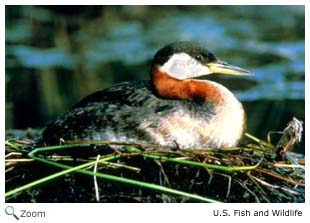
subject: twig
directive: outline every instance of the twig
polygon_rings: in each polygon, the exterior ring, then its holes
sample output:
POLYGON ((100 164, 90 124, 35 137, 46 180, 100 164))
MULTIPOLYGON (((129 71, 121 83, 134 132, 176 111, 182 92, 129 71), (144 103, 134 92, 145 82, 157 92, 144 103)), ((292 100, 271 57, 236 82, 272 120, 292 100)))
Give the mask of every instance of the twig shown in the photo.
POLYGON ((253 179, 254 179, 263 185, 267 187, 270 187, 274 189, 280 189, 295 195, 300 195, 300 193, 296 191, 294 191, 288 188, 272 184, 258 178, 252 175, 253 179))
POLYGON ((124 146, 131 146, 139 148, 144 148, 142 149, 149 148, 156 148, 167 149, 172 150, 170 149, 175 149, 175 147, 163 146, 157 144, 139 143, 126 142, 116 141, 64 141, 65 144, 72 145, 78 144, 97 145, 105 145, 124 146))
POLYGON ((257 203, 261 202, 260 201, 260 200, 256 194, 245 185, 246 181, 242 182, 241 183, 238 179, 236 182, 247 191, 254 197, 257 203))
POLYGON ((6 153, 5 158, 7 158, 14 155, 20 156, 23 154, 19 152, 11 152, 7 154, 6 153))
POLYGON ((297 182, 293 180, 289 179, 277 174, 270 172, 260 168, 257 168, 256 171, 273 177, 284 181, 289 183, 293 185, 298 185, 304 187, 305 187, 305 184, 300 182, 297 182))
POLYGON ((277 163, 273 164, 274 167, 281 168, 298 168, 305 169, 305 166, 304 165, 300 165, 296 164, 298 165, 292 164, 288 164, 277 163))
POLYGON ((262 193, 262 197, 268 202, 270 202, 268 198, 266 197, 268 196, 262 187, 257 183, 255 177, 250 173, 252 172, 248 171, 247 174, 250 180, 256 185, 258 189, 260 189, 262 193))
POLYGON ((17 150, 20 150, 20 148, 10 141, 8 140, 6 140, 5 143, 5 145, 9 146, 17 150))
POLYGON ((290 189, 286 187, 281 187, 281 189, 285 191, 294 195, 300 195, 300 193, 296 191, 290 189))
POLYGON ((94 176, 93 175, 94 180, 94 184, 95 190, 96 200, 98 203, 100 199, 99 198, 99 192, 98 188, 97 177, 96 172, 97 174, 97 168, 98 162, 100 158, 100 155, 98 155, 96 159, 96 161, 94 167, 94 172, 93 170, 94 176))
POLYGON ((140 172, 141 170, 141 168, 136 167, 123 164, 119 163, 107 162, 102 162, 102 164, 113 167, 123 168, 126 169, 136 172, 140 172))
POLYGON ((271 143, 261 140, 254 136, 249 133, 248 134, 246 131, 245 136, 252 140, 256 142, 260 145, 265 146, 270 149, 274 149, 274 147, 271 143))
MULTIPOLYGON (((156 160, 154 160, 156 164, 160 167, 160 173, 163 175, 164 179, 164 183, 165 181, 164 185, 167 184, 169 188, 170 187, 171 187, 168 177, 165 172, 163 167, 160 161, 156 160)), ((161 181, 161 177, 159 177, 160 182, 161 181)), ((161 184, 162 186, 162 183, 161 184)))
POLYGON ((274 189, 276 189, 280 188, 280 186, 274 185, 267 182, 256 177, 252 175, 251 174, 251 178, 254 179, 260 183, 265 186, 270 187, 274 189))
POLYGON ((21 158, 19 159, 6 159, 5 161, 6 163, 13 162, 15 163, 20 162, 26 162, 35 161, 33 159, 21 158))
POLYGON ((228 184, 227 189, 226 198, 228 198, 230 193, 231 187, 231 185, 232 177, 229 175, 221 173, 215 173, 217 174, 228 178, 228 184))

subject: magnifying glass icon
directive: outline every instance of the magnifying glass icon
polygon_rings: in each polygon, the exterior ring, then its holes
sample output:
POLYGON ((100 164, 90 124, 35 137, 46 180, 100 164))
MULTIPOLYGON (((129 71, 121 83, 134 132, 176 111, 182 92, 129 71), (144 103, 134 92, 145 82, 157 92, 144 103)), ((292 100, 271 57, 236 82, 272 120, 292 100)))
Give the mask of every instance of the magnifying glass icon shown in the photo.
POLYGON ((7 206, 5 209, 5 213, 8 215, 13 215, 18 221, 19 219, 15 213, 14 207, 12 206, 7 206))

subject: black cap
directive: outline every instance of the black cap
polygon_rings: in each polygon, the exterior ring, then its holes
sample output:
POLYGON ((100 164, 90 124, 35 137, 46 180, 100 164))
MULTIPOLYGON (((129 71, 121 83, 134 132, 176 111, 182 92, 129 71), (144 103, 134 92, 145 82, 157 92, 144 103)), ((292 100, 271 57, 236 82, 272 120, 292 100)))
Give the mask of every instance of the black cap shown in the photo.
POLYGON ((162 48, 158 50, 154 57, 152 62, 152 66, 158 65, 162 65, 166 63, 172 55, 179 53, 186 53, 197 60, 203 64, 208 64, 206 63, 214 62, 218 60, 216 56, 215 55, 199 45, 192 42, 186 41, 179 41, 181 42, 176 42, 169 44, 162 48))

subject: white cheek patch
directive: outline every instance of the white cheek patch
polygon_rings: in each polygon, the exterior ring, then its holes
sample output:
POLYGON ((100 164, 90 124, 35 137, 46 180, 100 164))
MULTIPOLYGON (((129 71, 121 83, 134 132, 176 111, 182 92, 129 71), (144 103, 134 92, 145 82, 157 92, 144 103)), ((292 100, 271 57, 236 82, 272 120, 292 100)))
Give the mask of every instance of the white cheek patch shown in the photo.
POLYGON ((211 72, 207 66, 204 66, 186 53, 181 53, 177 54, 174 54, 160 69, 172 77, 181 80, 197 77, 200 76, 210 74, 211 72))

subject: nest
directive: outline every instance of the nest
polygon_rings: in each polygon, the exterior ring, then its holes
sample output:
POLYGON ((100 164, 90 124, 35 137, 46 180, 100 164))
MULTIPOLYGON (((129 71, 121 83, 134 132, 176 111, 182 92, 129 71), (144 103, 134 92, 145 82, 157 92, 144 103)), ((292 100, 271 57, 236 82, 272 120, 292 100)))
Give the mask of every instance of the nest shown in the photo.
POLYGON ((281 138, 275 145, 258 139, 246 133, 249 142, 240 147, 225 149, 192 149, 165 148, 155 145, 126 143, 122 142, 65 142, 61 145, 47 147, 38 145, 29 140, 6 140, 6 202, 240 202, 282 202, 292 203, 305 202, 305 179, 304 156, 290 151, 298 141, 302 128, 300 121, 296 126, 296 120, 289 123, 287 128, 281 134, 281 138))

